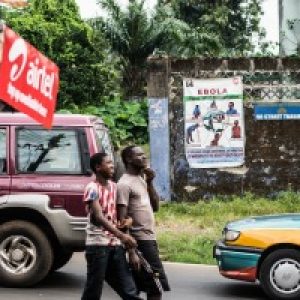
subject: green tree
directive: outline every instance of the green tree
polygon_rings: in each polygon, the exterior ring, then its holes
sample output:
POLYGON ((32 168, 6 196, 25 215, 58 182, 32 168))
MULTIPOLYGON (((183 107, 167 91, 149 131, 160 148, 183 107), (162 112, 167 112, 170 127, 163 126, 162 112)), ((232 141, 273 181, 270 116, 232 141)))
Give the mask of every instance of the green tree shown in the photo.
POLYGON ((115 0, 99 0, 98 2, 106 12, 108 17, 104 19, 100 18, 92 22, 99 33, 104 32, 107 38, 110 42, 113 50, 118 54, 121 59, 123 70, 123 87, 127 96, 140 96, 145 94, 144 88, 145 70, 146 58, 163 45, 174 41, 178 41, 182 39, 182 29, 186 24, 173 18, 172 14, 167 11, 163 6, 154 11, 153 15, 149 15, 144 7, 144 0, 130 0, 127 9, 122 10, 115 0))
POLYGON ((185 41, 178 50, 180 55, 187 56, 199 55, 204 56, 210 55, 219 56, 239 56, 246 55, 253 52, 254 48, 252 41, 253 35, 257 35, 261 39, 264 35, 264 31, 259 26, 260 18, 262 13, 261 4, 261 0, 202 0, 159 0, 159 6, 170 6, 174 12, 174 17, 186 23, 190 29, 187 33, 185 41))
POLYGON ((99 105, 103 100, 113 96, 119 89, 119 72, 115 60, 110 54, 110 50, 104 37, 100 34, 95 34, 92 27, 81 19, 75 0, 31 0, 29 6, 22 10, 10 10, 6 12, 6 21, 9 26, 27 40, 48 57, 54 61, 60 68, 60 88, 58 100, 58 109, 73 104, 80 106, 90 104, 99 105))
POLYGON ((263 31, 258 27, 261 14, 261 1, 235 0, 214 1, 208 0, 159 0, 152 14, 147 13, 144 7, 144 0, 130 0, 127 8, 122 10, 115 0, 98 0, 98 2, 109 16, 92 21, 99 34, 104 32, 114 51, 120 56, 123 68, 123 86, 128 96, 144 95, 146 58, 153 53, 163 53, 179 57, 204 56, 229 56, 249 54, 253 50, 252 39, 253 34, 263 35, 263 31))

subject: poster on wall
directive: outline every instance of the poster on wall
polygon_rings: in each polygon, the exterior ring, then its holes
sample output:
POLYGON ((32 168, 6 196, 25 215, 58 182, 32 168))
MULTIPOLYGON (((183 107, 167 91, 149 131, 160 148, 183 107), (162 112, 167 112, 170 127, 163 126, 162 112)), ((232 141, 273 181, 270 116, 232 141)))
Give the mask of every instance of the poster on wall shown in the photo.
POLYGON ((185 150, 187 160, 191 168, 208 168, 235 167, 243 165, 244 161, 244 154, 245 136, 243 106, 243 89, 241 76, 231 78, 209 79, 183 79, 183 86, 184 115, 185 121, 185 150))

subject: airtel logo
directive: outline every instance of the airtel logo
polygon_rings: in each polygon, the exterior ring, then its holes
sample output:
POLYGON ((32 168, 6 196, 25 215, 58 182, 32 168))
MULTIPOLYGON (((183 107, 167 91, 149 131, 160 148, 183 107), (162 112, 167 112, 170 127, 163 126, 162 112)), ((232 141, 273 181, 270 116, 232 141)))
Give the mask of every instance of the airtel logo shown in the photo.
POLYGON ((9 62, 12 63, 10 74, 10 78, 11 82, 17 81, 21 77, 26 66, 28 66, 24 79, 24 83, 36 90, 46 97, 51 100, 53 99, 53 90, 55 82, 55 77, 54 72, 48 73, 45 64, 42 63, 42 58, 37 56, 32 57, 30 54, 31 59, 28 62, 28 51, 31 51, 24 40, 18 37, 13 43, 9 51, 8 58, 9 62))
POLYGON ((9 53, 8 58, 11 63, 15 62, 20 56, 22 60, 21 63, 22 64, 14 63, 12 66, 10 74, 10 80, 12 81, 16 81, 21 75, 24 70, 25 67, 27 62, 27 47, 25 41, 22 39, 17 39, 13 44, 10 49, 9 53))

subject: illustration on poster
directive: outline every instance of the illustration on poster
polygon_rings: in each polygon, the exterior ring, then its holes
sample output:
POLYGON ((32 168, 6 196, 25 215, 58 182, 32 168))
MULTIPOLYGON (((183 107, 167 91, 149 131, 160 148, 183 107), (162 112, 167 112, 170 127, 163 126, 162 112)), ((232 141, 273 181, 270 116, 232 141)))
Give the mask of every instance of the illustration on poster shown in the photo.
POLYGON ((183 83, 184 91, 183 96, 185 112, 185 139, 186 157, 191 168, 204 168, 225 167, 238 166, 244 163, 244 139, 243 132, 244 132, 242 92, 242 80, 235 81, 231 78, 222 78, 218 79, 188 79, 183 83), (205 93, 198 93, 203 90, 213 91, 212 90, 223 91, 213 95, 205 93), (217 156, 216 151, 220 151, 217 156), (191 86, 190 82, 194 83, 191 86))
POLYGON ((236 109, 234 107, 234 102, 232 101, 231 100, 228 104, 228 110, 226 112, 227 115, 237 115, 238 113, 236 109))
POLYGON ((194 119, 198 119, 201 114, 200 108, 198 104, 196 104, 194 109, 193 112, 193 117, 194 119))
MULTIPOLYGON (((187 127, 186 138, 187 145, 188 144, 192 142, 194 142, 193 136, 193 132, 197 130, 199 126, 199 124, 197 123, 194 124, 187 127)), ((198 138, 198 143, 200 142, 198 138)))
POLYGON ((239 126, 239 122, 240 121, 236 120, 235 119, 234 124, 232 127, 232 133, 231 137, 234 139, 242 138, 241 137, 241 127, 239 126))

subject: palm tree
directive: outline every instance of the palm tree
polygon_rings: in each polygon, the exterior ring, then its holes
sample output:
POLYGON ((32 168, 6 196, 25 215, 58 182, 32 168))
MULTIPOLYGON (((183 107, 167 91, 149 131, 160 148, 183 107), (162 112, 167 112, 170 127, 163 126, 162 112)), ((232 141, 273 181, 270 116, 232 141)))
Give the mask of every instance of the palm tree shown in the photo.
POLYGON ((145 68, 147 57, 167 44, 171 41, 175 42, 184 38, 183 30, 187 25, 172 17, 172 11, 168 11, 166 6, 160 6, 155 9, 153 15, 149 15, 144 7, 144 0, 130 0, 126 10, 122 10, 115 0, 99 0, 98 2, 106 12, 108 16, 107 18, 100 18, 93 20, 93 24, 96 29, 103 31, 110 42, 113 50, 121 57, 123 68, 123 86, 126 96, 143 96, 145 93, 145 68))

